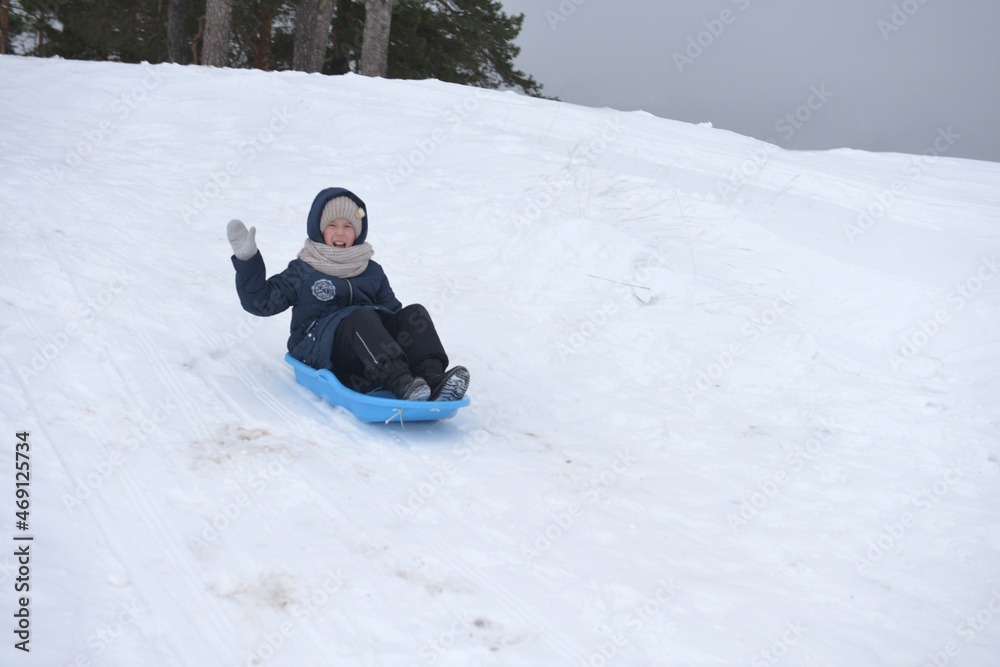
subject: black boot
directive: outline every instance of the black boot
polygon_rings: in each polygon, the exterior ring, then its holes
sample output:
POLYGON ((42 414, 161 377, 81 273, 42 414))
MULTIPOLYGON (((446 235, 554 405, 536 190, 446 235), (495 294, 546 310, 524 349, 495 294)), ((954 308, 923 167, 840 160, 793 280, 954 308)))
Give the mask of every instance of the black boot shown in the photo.
POLYGON ((408 373, 401 376, 388 384, 388 388, 398 399, 412 401, 426 401, 430 399, 431 391, 425 380, 419 377, 415 378, 408 373))
POLYGON ((429 399, 430 389, 425 380, 413 376, 409 371, 408 367, 404 361, 397 359, 391 359, 380 362, 374 371, 379 388, 391 392, 397 399, 417 401, 425 401, 429 399))
POLYGON ((421 362, 414 367, 413 371, 415 375, 424 378, 431 389, 430 401, 448 401, 459 400, 464 397, 468 387, 470 379, 469 371, 463 366, 457 366, 444 373, 442 362, 435 358, 430 358, 421 362))
POLYGON ((463 366, 456 366, 445 373, 444 378, 439 384, 434 386, 429 400, 434 401, 452 401, 461 399, 466 395, 470 380, 470 375, 468 370, 463 366))
POLYGON ((432 391, 442 383, 445 375, 443 363, 437 357, 430 357, 421 361, 412 367, 412 372, 414 376, 423 378, 432 389, 432 391))

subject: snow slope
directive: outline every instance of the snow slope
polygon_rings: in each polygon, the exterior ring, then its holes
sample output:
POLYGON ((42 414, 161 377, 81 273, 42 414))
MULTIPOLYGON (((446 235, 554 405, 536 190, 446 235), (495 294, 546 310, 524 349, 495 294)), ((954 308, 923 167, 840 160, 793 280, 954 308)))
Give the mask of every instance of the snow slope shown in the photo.
POLYGON ((2 665, 380 665, 811 665, 1000 665, 1000 279, 1000 165, 940 157, 959 138, 944 125, 923 156, 788 151, 713 128, 432 82, 1 57, 0 62, 0 422, 5 440, 0 491, 2 665), (370 204, 371 241, 401 300, 429 306, 453 360, 472 369, 472 405, 450 421, 428 426, 362 425, 296 385, 283 357, 289 315, 259 320, 239 309, 224 228, 234 216, 253 226, 270 272, 281 270, 302 245, 307 208, 321 187, 350 187, 370 204), (30 528, 16 529, 15 445, 18 431, 30 433, 30 528), (30 536, 29 653, 17 650, 19 547, 30 536))

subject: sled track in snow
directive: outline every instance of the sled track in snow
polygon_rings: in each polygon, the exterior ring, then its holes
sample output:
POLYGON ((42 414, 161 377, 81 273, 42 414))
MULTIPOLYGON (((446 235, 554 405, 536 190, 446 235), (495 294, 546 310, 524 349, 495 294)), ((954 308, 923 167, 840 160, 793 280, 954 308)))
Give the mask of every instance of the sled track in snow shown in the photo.
MULTIPOLYGON (((115 467, 114 479, 126 493, 125 503, 112 514, 102 496, 101 490, 94 491, 92 497, 83 502, 86 511, 100 531, 103 539, 120 563, 128 565, 130 582, 141 602, 149 609, 149 587, 162 585, 147 573, 135 571, 136 563, 160 561, 172 575, 175 586, 162 588, 156 599, 170 599, 181 609, 172 618, 191 618, 177 598, 195 601, 204 611, 213 609, 213 601, 192 581, 189 560, 182 548, 170 537, 171 531, 151 505, 147 496, 149 485, 143 485, 130 465, 125 464, 115 467), (121 530, 116 528, 124 523, 145 533, 147 540, 120 539, 121 530), (121 513, 131 513, 135 518, 125 523, 121 518, 121 513), (147 545, 146 549, 134 547, 138 544, 147 545), (119 557, 131 553, 136 557, 119 557)), ((44 425, 46 421, 37 405, 33 404, 25 387, 25 395, 42 431, 46 434, 52 450, 70 479, 82 479, 91 469, 72 454, 78 447, 60 442, 44 425)), ((222 612, 215 611, 199 615, 199 630, 189 624, 188 632, 194 632, 209 650, 218 656, 220 647, 214 638, 233 634, 233 629, 222 612)), ((101 369, 116 374, 118 383, 106 379, 106 384, 123 414, 139 416, 138 422, 142 421, 142 410, 133 405, 129 397, 121 395, 120 388, 129 386, 129 380, 114 362, 114 352, 104 342, 99 344, 106 357, 101 369)), ((178 643, 185 653, 173 664, 186 665, 204 658, 204 648, 199 652, 195 651, 193 642, 180 642, 169 645, 175 650, 178 643)), ((50 360, 43 372, 50 373, 62 370, 68 362, 64 353, 50 360)), ((27 315, 20 313, 23 326, 37 338, 44 337, 27 315)), ((106 443, 101 443, 100 448, 107 455, 113 453, 106 443)), ((79 299, 85 299, 74 284, 70 284, 79 299)))
MULTIPOLYGON (((250 472, 240 459, 229 459, 228 453, 217 444, 218 433, 208 425, 220 423, 223 418, 219 413, 227 404, 228 397, 206 383, 195 372, 182 377, 194 379, 200 388, 221 400, 209 400, 210 410, 199 409, 199 404, 192 400, 147 336, 140 334, 137 338, 141 352, 149 361, 153 373, 169 391, 170 395, 181 406, 186 423, 197 425, 194 433, 219 460, 234 460, 231 471, 243 474, 250 472)), ((237 660, 242 663, 247 653, 266 643, 264 635, 289 622, 288 612, 271 609, 261 621, 263 627, 247 636, 246 628, 233 628, 229 635, 235 638, 236 654, 231 646, 222 649, 225 665, 237 660)), ((273 503, 257 501, 249 508, 255 518, 261 542, 293 545, 296 541, 273 503)), ((304 626, 303 634, 309 638, 308 650, 312 653, 312 664, 327 664, 332 648, 327 638, 322 636, 312 628, 314 622, 304 626)), ((282 571, 297 579, 296 572, 325 572, 328 568, 305 558, 300 550, 290 550, 281 566, 282 571)), ((182 575, 186 572, 185 579, 199 578, 204 569, 200 561, 192 555, 190 546, 186 544, 175 550, 184 552, 177 557, 184 563, 182 575)), ((217 593, 211 594, 201 589, 201 599, 211 601, 202 608, 215 610, 211 616, 227 617, 219 610, 226 604, 217 593)), ((358 656, 364 655, 364 649, 352 639, 358 634, 356 631, 339 635, 337 639, 347 639, 358 656)), ((261 564, 243 559, 263 577, 266 573, 261 564)), ((244 419, 230 412, 227 422, 231 424, 246 423, 244 419)), ((349 628, 354 627, 350 617, 338 610, 342 622, 349 628)), ((177 461, 177 456, 163 462, 169 468, 177 461)), ((247 587, 253 588, 255 581, 246 581, 247 587)), ((337 609, 335 602, 327 606, 337 609)), ((201 516, 207 522, 212 517, 201 516)))
MULTIPOLYGON (((514 617, 522 619, 527 627, 532 628, 564 658, 570 660, 584 653, 584 648, 562 635, 560 631, 538 614, 520 599, 506 591, 505 587, 466 563, 449 547, 425 529, 406 524, 405 528, 427 546, 433 554, 446 563, 486 597, 494 600, 514 617)), ((340 411, 317 410, 317 419, 327 415, 332 419, 336 419, 339 433, 326 426, 317 426, 315 420, 309 419, 290 409, 260 382, 260 368, 250 369, 243 364, 226 358, 226 366, 237 376, 244 387, 282 422, 283 430, 296 434, 297 439, 312 439, 323 444, 331 436, 345 436, 342 429, 349 428, 349 435, 356 443, 372 439, 370 431, 366 431, 349 415, 340 411)), ((314 449, 339 473, 336 483, 341 486, 346 483, 374 505, 382 508, 386 516, 397 519, 392 500, 369 484, 360 480, 355 471, 345 464, 344 460, 322 444, 314 449)), ((350 526, 354 534, 363 535, 373 544, 378 543, 364 527, 338 511, 339 520, 350 526)), ((274 369, 279 376, 288 376, 289 386, 293 386, 291 376, 284 363, 269 360, 262 362, 263 366, 274 369)), ((200 332, 206 343, 215 346, 220 342, 202 328, 200 332)), ((322 490, 313 491, 327 501, 327 506, 336 506, 322 490)), ((441 603, 436 603, 450 617, 455 617, 454 611, 448 609, 441 603)), ((376 453, 385 443, 378 441, 373 443, 376 453)), ((228 404, 239 404, 232 397, 224 396, 228 404)))

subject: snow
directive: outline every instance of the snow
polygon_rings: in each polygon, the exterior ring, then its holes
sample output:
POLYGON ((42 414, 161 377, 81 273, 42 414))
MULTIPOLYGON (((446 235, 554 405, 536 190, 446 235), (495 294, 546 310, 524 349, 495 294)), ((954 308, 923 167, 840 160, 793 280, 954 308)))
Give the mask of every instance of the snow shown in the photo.
POLYGON ((714 128, 440 83, 185 67, 41 60, 0 57, 0 221, 0 419, 6 440, 0 498, 0 616, 6 619, 3 665, 402 665, 989 665, 1000 652, 1000 279, 1000 164, 939 157, 955 135, 944 125, 922 156, 851 151, 791 152, 714 128), (251 225, 271 273, 298 253, 311 198, 328 185, 349 187, 370 205, 371 241, 402 302, 428 305, 454 362, 470 367, 472 404, 450 421, 419 425, 363 425, 298 386, 283 358, 289 315, 257 320, 239 308, 224 225, 234 217, 251 225), (30 654, 14 649, 19 597, 15 536, 30 542, 30 654), (15 528, 15 433, 30 433, 30 530, 15 528))

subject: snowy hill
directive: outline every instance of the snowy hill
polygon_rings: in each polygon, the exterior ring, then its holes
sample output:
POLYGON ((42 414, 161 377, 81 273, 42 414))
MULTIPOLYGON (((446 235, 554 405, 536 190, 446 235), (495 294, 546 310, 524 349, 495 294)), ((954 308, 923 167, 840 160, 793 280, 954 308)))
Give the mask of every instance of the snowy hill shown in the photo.
POLYGON ((714 128, 431 82, 2 57, 0 112, 0 419, 6 440, 0 498, 0 614, 6 620, 2 665, 214 666, 607 665, 996 665, 1000 649, 1000 353, 1000 165, 938 157, 960 134, 944 125, 921 156, 784 150, 714 128), (311 198, 324 186, 348 186, 370 205, 370 240, 401 301, 429 307, 453 361, 471 368, 471 407, 435 426, 364 425, 296 385, 284 356, 289 314, 258 320, 239 309, 224 224, 236 216, 252 226, 270 273, 282 269, 301 247, 311 198), (18 488, 15 466, 26 460, 31 482, 18 488))

